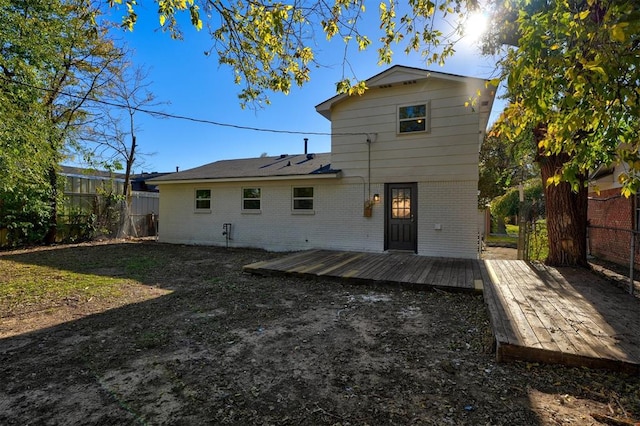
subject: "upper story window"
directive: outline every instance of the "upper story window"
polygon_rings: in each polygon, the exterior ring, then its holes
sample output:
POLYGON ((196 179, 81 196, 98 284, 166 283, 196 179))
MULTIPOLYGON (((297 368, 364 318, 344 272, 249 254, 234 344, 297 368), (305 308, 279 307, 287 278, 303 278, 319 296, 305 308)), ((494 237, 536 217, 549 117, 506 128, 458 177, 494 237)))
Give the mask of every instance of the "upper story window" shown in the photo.
POLYGON ((198 211, 207 211, 207 212, 211 210, 211 189, 196 189, 195 194, 195 210, 198 211))
POLYGON ((293 187, 293 211, 312 211, 314 207, 314 187, 293 187))
POLYGON ((424 132, 428 131, 427 125, 428 103, 411 105, 398 106, 398 127, 397 132, 401 134, 419 132, 424 132))
POLYGON ((261 188, 243 188, 242 192, 243 198, 242 210, 255 211, 259 211, 261 208, 261 188))

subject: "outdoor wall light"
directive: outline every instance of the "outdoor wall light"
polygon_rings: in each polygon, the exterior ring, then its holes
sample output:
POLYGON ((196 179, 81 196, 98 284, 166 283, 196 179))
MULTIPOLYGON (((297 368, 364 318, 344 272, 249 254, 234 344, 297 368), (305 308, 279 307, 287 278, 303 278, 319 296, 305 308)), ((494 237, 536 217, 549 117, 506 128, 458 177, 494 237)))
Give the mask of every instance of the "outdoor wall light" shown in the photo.
POLYGON ((376 194, 373 195, 373 201, 375 202, 379 202, 380 200, 380 195, 376 193, 376 194))

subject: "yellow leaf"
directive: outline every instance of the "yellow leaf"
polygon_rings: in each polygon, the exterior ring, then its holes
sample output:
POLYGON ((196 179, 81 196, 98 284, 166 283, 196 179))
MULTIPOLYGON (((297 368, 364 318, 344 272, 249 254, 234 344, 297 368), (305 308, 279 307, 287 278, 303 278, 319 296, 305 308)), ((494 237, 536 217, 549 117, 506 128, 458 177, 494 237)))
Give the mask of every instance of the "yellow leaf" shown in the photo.
POLYGON ((160 14, 162 15, 159 15, 159 19, 161 27, 162 26, 164 26, 166 20, 166 16, 164 14, 160 14))
POLYGON ((556 50, 560 48, 560 45, 556 43, 557 44, 553 44, 550 48, 552 50, 556 50))
POLYGON ((590 10, 586 10, 584 11, 579 13, 579 19, 582 20, 586 19, 589 15, 590 14, 590 10))
POLYGON ((610 31, 610 35, 613 40, 619 42, 625 42, 627 38, 624 29, 624 27, 628 26, 628 22, 624 22, 615 25, 611 27, 610 31))

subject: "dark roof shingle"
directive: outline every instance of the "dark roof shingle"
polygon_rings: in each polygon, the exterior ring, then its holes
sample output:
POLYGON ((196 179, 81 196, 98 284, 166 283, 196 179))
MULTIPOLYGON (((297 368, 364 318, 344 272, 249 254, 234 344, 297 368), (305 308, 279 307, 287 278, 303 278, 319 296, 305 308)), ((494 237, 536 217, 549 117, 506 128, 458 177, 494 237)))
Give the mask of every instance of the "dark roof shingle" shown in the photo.
POLYGON ((297 176, 317 174, 335 174, 340 171, 331 169, 331 153, 322 153, 320 154, 309 154, 287 155, 218 161, 187 170, 169 174, 150 180, 151 183, 157 182, 170 181, 247 178, 263 178, 281 176, 297 176))

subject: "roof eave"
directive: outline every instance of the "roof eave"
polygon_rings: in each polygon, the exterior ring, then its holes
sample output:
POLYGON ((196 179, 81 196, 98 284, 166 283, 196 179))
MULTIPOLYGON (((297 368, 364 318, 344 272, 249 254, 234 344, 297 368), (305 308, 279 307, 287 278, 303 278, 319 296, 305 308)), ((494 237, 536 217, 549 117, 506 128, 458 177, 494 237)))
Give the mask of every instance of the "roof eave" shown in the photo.
POLYGON ((330 179, 340 178, 342 172, 340 170, 330 173, 307 174, 301 175, 288 175, 266 176, 242 177, 214 178, 179 179, 175 180, 164 180, 154 181, 153 183, 157 185, 174 184, 193 184, 216 183, 243 182, 270 181, 297 180, 330 179))
MULTIPOLYGON (((487 80, 475 77, 465 76, 426 70, 418 68, 399 65, 395 65, 390 68, 381 72, 366 80, 367 87, 375 87, 379 81, 385 78, 389 75, 400 69, 410 73, 414 75, 413 80, 435 78, 443 80, 457 81, 459 82, 473 80, 487 82, 487 80)), ((343 93, 334 96, 327 100, 315 106, 317 112, 329 120, 331 120, 331 110, 332 106, 350 96, 343 93)), ((405 79, 396 81, 393 83, 399 83, 403 81, 409 81, 405 79)))

